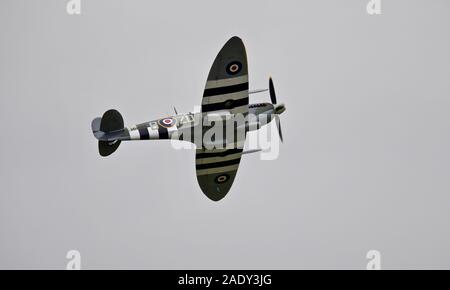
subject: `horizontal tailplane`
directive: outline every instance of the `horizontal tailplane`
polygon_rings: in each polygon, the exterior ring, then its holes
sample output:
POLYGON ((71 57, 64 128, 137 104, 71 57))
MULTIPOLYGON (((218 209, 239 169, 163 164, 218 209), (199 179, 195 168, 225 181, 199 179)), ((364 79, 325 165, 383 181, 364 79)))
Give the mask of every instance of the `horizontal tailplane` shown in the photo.
POLYGON ((99 140, 98 145, 100 155, 105 157, 110 155, 116 151, 122 141, 116 138, 121 135, 124 128, 124 124, 123 119, 120 113, 116 110, 111 109, 105 112, 101 118, 95 118, 92 122, 91 126, 95 138, 99 140))

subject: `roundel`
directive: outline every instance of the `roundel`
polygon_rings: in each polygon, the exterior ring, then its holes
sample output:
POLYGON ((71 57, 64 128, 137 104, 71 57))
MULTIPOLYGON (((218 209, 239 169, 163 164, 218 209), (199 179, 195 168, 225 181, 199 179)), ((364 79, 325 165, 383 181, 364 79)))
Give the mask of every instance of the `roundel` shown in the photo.
POLYGON ((168 128, 174 126, 176 122, 174 118, 169 117, 169 118, 160 119, 158 122, 162 127, 168 128))
POLYGON ((223 175, 219 175, 215 178, 215 182, 219 184, 223 183, 229 180, 230 176, 227 174, 221 174, 223 175))
POLYGON ((226 70, 228 74, 233 75, 237 74, 241 71, 242 67, 242 64, 238 61, 232 61, 227 65, 226 70))

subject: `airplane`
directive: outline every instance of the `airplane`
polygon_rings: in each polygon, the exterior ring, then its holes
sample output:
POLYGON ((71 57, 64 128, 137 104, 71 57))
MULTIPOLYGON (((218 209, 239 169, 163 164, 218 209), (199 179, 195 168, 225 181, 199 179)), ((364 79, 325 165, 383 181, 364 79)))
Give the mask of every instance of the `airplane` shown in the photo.
POLYGON ((227 41, 218 54, 214 61, 209 73, 203 95, 200 112, 192 112, 180 114, 175 109, 175 115, 166 117, 125 128, 121 114, 116 110, 112 109, 105 112, 102 117, 98 117, 93 120, 91 125, 93 133, 98 142, 98 149, 101 156, 105 157, 110 155, 117 150, 122 141, 139 140, 157 140, 172 139, 191 142, 196 146, 196 174, 199 185, 204 194, 213 201, 219 201, 227 195, 234 181, 242 155, 260 151, 260 149, 243 151, 247 132, 257 130, 275 120, 281 142, 283 139, 279 117, 286 109, 284 104, 277 104, 273 80, 269 77, 269 89, 249 91, 247 58, 245 46, 239 37, 235 36, 227 41), (264 92, 268 90, 272 103, 249 103, 249 94, 264 92), (220 134, 212 134, 213 127, 225 128, 226 133, 220 134))

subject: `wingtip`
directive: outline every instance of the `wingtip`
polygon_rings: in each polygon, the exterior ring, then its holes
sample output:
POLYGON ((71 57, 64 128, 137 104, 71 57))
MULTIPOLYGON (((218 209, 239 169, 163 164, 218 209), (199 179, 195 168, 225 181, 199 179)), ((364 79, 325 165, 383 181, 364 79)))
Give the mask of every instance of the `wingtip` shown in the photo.
POLYGON ((243 40, 239 37, 237 36, 232 36, 227 42, 227 43, 231 43, 238 42, 243 44, 243 40))

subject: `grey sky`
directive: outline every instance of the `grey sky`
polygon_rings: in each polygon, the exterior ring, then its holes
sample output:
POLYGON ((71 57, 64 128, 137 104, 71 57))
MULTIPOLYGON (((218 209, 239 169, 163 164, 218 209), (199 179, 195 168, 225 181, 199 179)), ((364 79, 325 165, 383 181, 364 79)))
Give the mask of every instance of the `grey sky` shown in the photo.
MULTIPOLYGON (((367 251, 373 249, 381 251, 383 268, 450 268, 450 153, 450 81, 450 2, 442 0, 383 0, 382 15, 371 16, 366 13, 366 1, 357 0, 345 1, 154 1, 82 0, 82 15, 70 17, 65 10, 66 0, 33 1, 1 0, 0 5, 0 120, 3 125, 0 158, 0 268, 65 268, 67 250, 76 249, 81 252, 83 268, 165 268, 259 268, 293 269, 302 268, 365 268, 367 251), (111 108, 119 109, 128 125, 172 114, 173 104, 180 111, 189 111, 199 104, 209 68, 222 45, 233 35, 241 36, 247 48, 251 89, 266 88, 269 75, 274 77, 279 101, 286 104, 287 110, 282 116, 284 139, 279 158, 274 161, 260 161, 257 155, 244 156, 233 187, 225 199, 216 204, 204 196, 195 179, 194 151, 174 150, 167 141, 125 143, 109 158, 100 158, 90 127, 91 120, 111 108)), ((252 102, 269 100, 267 93, 250 98, 252 102)))

